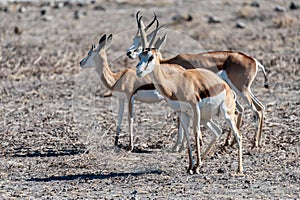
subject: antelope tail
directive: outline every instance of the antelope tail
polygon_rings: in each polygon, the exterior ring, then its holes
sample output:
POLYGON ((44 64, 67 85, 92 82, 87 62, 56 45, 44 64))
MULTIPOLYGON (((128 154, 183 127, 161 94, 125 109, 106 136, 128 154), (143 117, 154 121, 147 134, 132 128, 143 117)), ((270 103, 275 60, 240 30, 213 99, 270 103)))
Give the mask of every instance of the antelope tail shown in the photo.
POLYGON ((268 80, 264 66, 258 61, 255 59, 257 66, 258 67, 262 70, 264 77, 265 81, 264 79, 264 86, 265 88, 269 88, 269 85, 268 80))

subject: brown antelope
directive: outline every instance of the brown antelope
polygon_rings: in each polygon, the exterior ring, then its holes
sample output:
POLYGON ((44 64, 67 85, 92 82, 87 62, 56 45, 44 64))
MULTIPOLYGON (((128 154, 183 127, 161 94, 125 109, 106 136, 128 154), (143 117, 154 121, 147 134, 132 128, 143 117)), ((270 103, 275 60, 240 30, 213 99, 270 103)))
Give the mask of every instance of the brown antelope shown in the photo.
POLYGON ((182 124, 187 142, 189 159, 189 164, 188 171, 190 174, 199 173, 201 164, 200 149, 200 140, 202 140, 200 128, 200 121, 215 134, 213 138, 203 154, 201 159, 205 159, 205 158, 217 139, 222 133, 221 129, 214 123, 212 119, 220 115, 227 121, 235 136, 238 145, 239 159, 238 172, 242 173, 243 169, 242 162, 242 138, 240 135, 235 122, 235 111, 236 107, 234 95, 232 91, 225 81, 221 79, 217 74, 205 69, 193 69, 177 72, 179 73, 167 74, 161 68, 167 64, 161 63, 159 51, 166 38, 166 34, 162 39, 158 38, 153 49, 153 45, 156 33, 153 36, 149 44, 146 37, 143 24, 141 24, 141 18, 139 18, 138 23, 139 30, 141 34, 142 44, 142 51, 139 56, 140 60, 136 67, 136 73, 138 77, 146 77, 146 75, 150 74, 154 85, 157 90, 165 99, 170 107, 174 109, 180 115, 180 123, 182 124), (193 130, 195 135, 196 147, 196 155, 197 161, 194 166, 188 128, 190 117, 193 119, 193 130))
MULTIPOLYGON (((113 73, 110 68, 107 59, 106 50, 111 43, 112 39, 112 33, 107 38, 106 34, 101 37, 97 49, 94 44, 89 51, 87 56, 80 61, 80 66, 83 68, 95 68, 101 79, 101 81, 106 88, 112 91, 113 96, 117 97, 119 102, 119 107, 117 125, 116 135, 115 140, 115 145, 118 145, 119 136, 121 129, 121 125, 123 117, 124 110, 124 106, 126 99, 128 102, 128 112, 129 128, 130 138, 128 150, 133 150, 133 121, 134 113, 133 109, 134 101, 135 100, 147 103, 153 103, 158 102, 164 99, 155 89, 150 77, 146 76, 142 78, 137 77, 134 69, 127 68, 117 73, 113 73)), ((185 70, 179 66, 175 64, 169 64, 173 67, 166 67, 164 70, 168 73, 174 73, 174 71, 185 70)))
MULTIPOLYGON (((160 59, 160 63, 165 64, 177 64, 186 69, 205 68, 219 74, 229 85, 235 92, 239 96, 250 106, 254 113, 258 123, 256 129, 254 140, 254 146, 257 147, 262 145, 262 128, 265 108, 261 102, 255 97, 251 90, 251 86, 257 74, 258 68, 262 70, 265 80, 264 84, 265 88, 268 88, 268 82, 264 66, 254 58, 240 52, 226 51, 214 51, 212 52, 208 52, 197 54, 181 54, 169 59, 160 59)), ((134 39, 134 42, 127 51, 127 56, 133 59, 137 57, 141 52, 142 49, 141 44, 141 35, 137 34, 134 39)), ((244 109, 242 106, 237 103, 237 109, 242 113, 244 109)), ((238 128, 241 120, 241 114, 238 117, 237 122, 238 128)), ((147 35, 148 39, 153 37, 153 32, 147 35)), ((225 144, 228 144, 230 139, 230 134, 229 134, 225 144)), ((138 12, 136 16, 138 22, 138 12)), ((178 136, 178 140, 180 140, 180 136, 178 136)))

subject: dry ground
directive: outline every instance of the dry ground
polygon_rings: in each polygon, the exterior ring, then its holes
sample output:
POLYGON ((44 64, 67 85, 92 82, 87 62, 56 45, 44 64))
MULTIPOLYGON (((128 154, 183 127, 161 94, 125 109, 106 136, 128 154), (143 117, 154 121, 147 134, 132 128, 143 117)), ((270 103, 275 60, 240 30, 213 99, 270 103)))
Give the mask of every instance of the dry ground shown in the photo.
MULTIPOLYGON (((2 1, 0 12, 0 139, 0 199, 46 199, 75 199, 79 198, 92 199, 238 199, 250 198, 271 199, 299 199, 300 177, 299 153, 300 74, 300 9, 290 9, 290 2, 285 0, 259 1, 259 8, 245 0, 191 1, 147 1, 143 2, 122 0, 97 1, 93 4, 87 4, 74 2, 62 7, 40 2, 8 4, 2 1), (136 135, 135 152, 129 153, 123 148, 119 149, 112 146, 116 127, 117 105, 116 98, 102 98, 106 92, 94 70, 82 70, 79 66, 80 59, 84 57, 92 42, 96 43, 103 33, 114 33, 113 44, 108 52, 113 71, 136 65, 137 61, 126 58, 125 52, 136 30, 134 15, 139 9, 145 17, 145 21, 150 20, 155 10, 162 24, 167 24, 169 35, 166 48, 166 54, 173 55, 184 52, 198 52, 216 50, 235 50, 242 51, 256 58, 264 64, 268 73, 270 89, 263 88, 263 75, 259 71, 253 87, 253 92, 266 106, 264 128, 264 146, 259 149, 251 149, 255 128, 251 112, 247 110, 241 131, 244 137, 244 176, 235 176, 237 165, 237 150, 235 146, 222 150, 224 135, 203 165, 200 175, 187 175, 186 170, 188 163, 186 152, 175 153, 170 151, 176 139, 176 116, 164 103, 150 105, 137 103, 135 107, 135 129, 136 135), (208 19, 212 16, 220 20, 220 23, 208 23, 208 19), (244 29, 236 28, 237 22, 244 23, 244 29), (190 14, 191 20, 186 20, 190 14)), ((125 148, 128 143, 128 120, 124 117, 121 142, 125 148)), ((204 140, 208 141, 211 134, 204 130, 204 140)), ((300 1, 293 1, 299 7, 300 1)))

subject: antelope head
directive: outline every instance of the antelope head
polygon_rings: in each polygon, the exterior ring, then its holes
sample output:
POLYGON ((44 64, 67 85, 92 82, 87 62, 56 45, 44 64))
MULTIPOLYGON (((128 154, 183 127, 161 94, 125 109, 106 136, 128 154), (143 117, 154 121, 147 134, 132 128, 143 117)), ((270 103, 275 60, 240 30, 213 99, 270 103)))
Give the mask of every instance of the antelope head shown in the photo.
POLYGON ((107 38, 107 35, 105 34, 100 38, 97 48, 93 43, 91 48, 88 52, 87 56, 80 61, 80 66, 83 68, 97 68, 99 61, 101 61, 101 56, 100 58, 99 53, 101 54, 102 52, 105 53, 105 51, 109 46, 111 44, 112 38, 112 34, 110 34, 107 38))
MULTIPOLYGON (((134 38, 133 37, 133 42, 131 46, 127 49, 127 55, 129 58, 133 59, 137 58, 142 51, 141 40, 141 35, 139 30, 138 30, 134 38)), ((154 12, 154 18, 144 29, 145 32, 149 31, 148 30, 152 25, 155 21, 157 21, 157 25, 156 29, 158 27, 158 23, 156 14, 154 12)), ((147 35, 147 39, 151 39, 154 36, 155 30, 149 34, 147 35)), ((136 14, 136 20, 138 24, 139 22, 139 15, 140 11, 139 10, 136 14)), ((144 23, 142 22, 141 22, 142 24, 144 23)))
POLYGON ((154 46, 153 45, 156 35, 158 31, 161 27, 157 28, 156 29, 150 43, 148 41, 144 30, 144 26, 141 22, 141 16, 138 23, 138 24, 141 35, 142 51, 139 55, 140 60, 136 67, 136 73, 138 77, 143 77, 147 74, 151 73, 154 70, 156 62, 160 56, 160 52, 159 51, 162 45, 165 43, 166 39, 166 34, 165 34, 162 39, 158 38, 154 46))

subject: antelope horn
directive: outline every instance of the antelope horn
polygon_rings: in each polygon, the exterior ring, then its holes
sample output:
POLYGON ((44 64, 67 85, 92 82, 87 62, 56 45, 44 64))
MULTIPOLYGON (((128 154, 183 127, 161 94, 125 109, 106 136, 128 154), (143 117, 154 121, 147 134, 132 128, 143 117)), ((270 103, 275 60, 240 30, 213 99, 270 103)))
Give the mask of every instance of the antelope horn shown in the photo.
POLYGON ((142 16, 139 18, 138 24, 138 28, 140 32, 141 35, 142 47, 145 48, 149 45, 148 44, 146 34, 145 32, 143 23, 141 22, 142 16))
MULTIPOLYGON (((154 19, 146 26, 145 31, 146 33, 148 30, 152 25, 156 20, 157 22, 157 16, 154 12, 154 19)), ((157 27, 156 26, 156 28, 157 28, 157 27)))
POLYGON ((159 26, 159 24, 158 20, 155 21, 157 21, 157 27, 159 28, 157 28, 155 29, 151 40, 149 45, 149 49, 150 47, 151 49, 154 42, 155 38, 157 34, 157 33, 162 26, 161 27, 158 27, 159 26))

